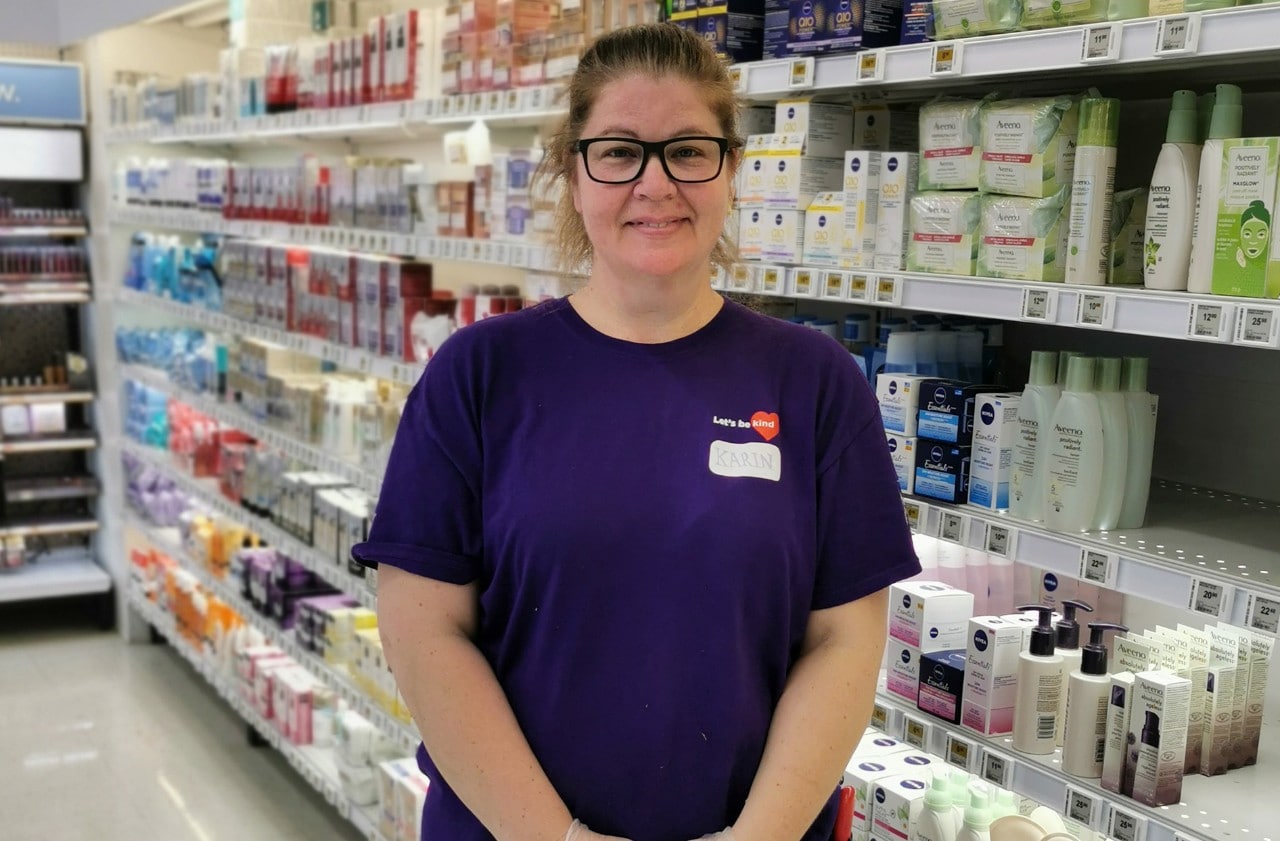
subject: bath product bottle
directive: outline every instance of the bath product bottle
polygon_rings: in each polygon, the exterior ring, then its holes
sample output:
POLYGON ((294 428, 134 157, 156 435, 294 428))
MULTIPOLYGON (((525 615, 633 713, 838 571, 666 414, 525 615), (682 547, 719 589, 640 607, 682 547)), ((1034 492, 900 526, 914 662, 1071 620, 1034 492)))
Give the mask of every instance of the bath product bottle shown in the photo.
POLYGON ((1202 146, 1207 139, 1210 131, 1213 109, 1216 102, 1216 91, 1210 91, 1199 96, 1197 100, 1197 119, 1198 145, 1202 146))
POLYGON ((957 841, 990 841, 989 830, 992 818, 986 794, 972 793, 970 805, 966 808, 963 825, 957 836, 957 841))
POLYGON ((950 772, 949 787, 955 825, 958 833, 963 824, 964 812, 970 800, 970 793, 969 789, 970 777, 965 771, 954 769, 950 772))
POLYGON ((997 789, 995 793, 995 798, 991 808, 993 822, 1003 817, 1020 814, 1016 796, 1013 792, 1006 789, 997 789))
POLYGON ((1089 624, 1090 642, 1085 646, 1079 667, 1070 673, 1068 680, 1063 768, 1070 775, 1085 778, 1100 778, 1102 773, 1106 735, 1107 708, 1111 685, 1107 666, 1108 652, 1102 635, 1109 630, 1128 631, 1127 627, 1117 624, 1100 622, 1089 624))
POLYGON ((1039 624, 1032 630, 1029 648, 1020 654, 1017 672, 1017 691, 1014 716, 1013 747, 1020 752, 1036 755, 1052 754, 1055 748, 1056 723, 1061 695, 1064 690, 1063 658, 1055 652, 1056 637, 1052 624, 1052 609, 1041 604, 1019 607, 1021 611, 1039 611, 1039 624))
POLYGON ((1150 188, 1145 228, 1146 242, 1143 267, 1144 285, 1148 288, 1164 290, 1186 290, 1190 256, 1191 238, 1195 214, 1195 196, 1198 184, 1201 150, 1197 140, 1197 97, 1193 91, 1181 90, 1174 93, 1165 140, 1158 157, 1150 188))
POLYGON ((1056 378, 1057 354, 1049 351, 1033 351, 1029 381, 1023 392, 1018 412, 1018 430, 1010 473, 1010 512, 1013 517, 1040 523, 1045 516, 1044 477, 1047 449, 1044 444, 1048 439, 1047 432, 1060 396, 1060 389, 1056 378))
MULTIPOLYGON (((1063 676, 1069 676, 1080 667, 1082 656, 1080 645, 1080 627, 1076 616, 1078 609, 1093 613, 1093 607, 1087 603, 1076 599, 1064 599, 1061 603, 1063 617, 1055 624, 1056 644, 1055 652, 1063 658, 1063 676)), ((1060 698, 1059 714, 1055 736, 1055 741, 1058 748, 1063 746, 1067 700, 1067 694, 1064 690, 1060 698)))
POLYGON ((1216 222, 1223 163, 1223 139, 1240 137, 1242 130, 1242 108, 1240 87, 1228 84, 1220 84, 1216 87, 1214 104, 1208 137, 1203 146, 1199 169, 1187 287, 1188 292, 1211 294, 1216 233, 1216 222))
POLYGON ((1150 14, 1148 0, 1110 0, 1108 7, 1108 21, 1116 21, 1145 17, 1150 14))
POLYGON ((1066 280, 1068 284, 1103 285, 1107 282, 1111 256, 1111 224, 1120 105, 1119 99, 1087 97, 1079 105, 1079 137, 1072 186, 1067 247, 1066 280))
POLYGON ((884 367, 883 373, 897 373, 914 374, 918 373, 918 347, 917 340, 920 334, 915 332, 896 332, 889 335, 886 343, 884 367))
POLYGON ((1115 529, 1119 523, 1125 489, 1129 454, 1128 428, 1125 397, 1120 390, 1122 370, 1122 359, 1116 357, 1098 359, 1095 384, 1102 421, 1104 447, 1102 485, 1093 528, 1103 530, 1115 529))
POLYGON ((946 779, 941 773, 936 773, 933 778, 930 789, 926 793, 923 808, 916 822, 915 841, 955 841, 959 829, 952 804, 950 788, 946 779))
POLYGON ((1158 406, 1158 397, 1147 392, 1148 359, 1141 357, 1126 357, 1123 364, 1122 381, 1125 404, 1129 456, 1126 463, 1125 486, 1118 525, 1120 529, 1140 528, 1144 524, 1149 494, 1158 406))
POLYGON ((1095 360, 1090 357, 1074 357, 1070 360, 1066 386, 1054 412, 1045 443, 1048 449, 1044 475, 1046 494, 1046 526, 1052 530, 1068 533, 1087 532, 1094 524, 1101 487, 1104 449, 1101 412, 1093 388, 1095 360))

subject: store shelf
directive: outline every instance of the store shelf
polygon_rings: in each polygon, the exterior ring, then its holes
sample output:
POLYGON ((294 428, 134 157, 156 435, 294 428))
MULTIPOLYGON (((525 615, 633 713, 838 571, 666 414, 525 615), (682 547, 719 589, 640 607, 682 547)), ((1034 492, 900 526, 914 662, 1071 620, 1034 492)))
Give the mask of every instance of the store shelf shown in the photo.
POLYGON ((739 84, 749 98, 770 99, 812 92, 935 87, 1001 79, 1024 82, 1030 72, 1037 77, 1073 75, 1113 71, 1149 72, 1174 68, 1215 68, 1246 63, 1264 66, 1280 55, 1280 44, 1274 34, 1280 30, 1280 9, 1273 6, 1251 6, 1126 21, 1118 23, 1058 28, 943 42, 897 46, 858 53, 816 57, 810 74, 792 72, 804 59, 782 59, 739 65, 746 78, 739 84), (1108 30, 1111 41, 1095 52, 1086 51, 1086 36, 1098 30, 1108 30), (1170 31, 1179 22, 1186 22, 1186 35, 1179 40, 1170 31), (935 58, 942 47, 944 57, 948 47, 954 47, 950 64, 935 58))
POLYGON ((313 246, 412 257, 424 260, 447 260, 501 265, 528 270, 551 270, 555 264, 551 250, 542 246, 519 242, 470 238, 402 234, 370 229, 292 224, 226 219, 216 214, 200 210, 126 205, 111 210, 110 220, 113 225, 220 234, 235 237, 270 240, 297 247, 313 246))
POLYGON ((335 588, 356 598, 366 607, 376 610, 375 577, 360 578, 351 574, 345 564, 339 565, 337 560, 304 543, 268 519, 255 515, 224 497, 219 490, 217 480, 196 478, 173 466, 166 451, 144 446, 130 440, 121 439, 120 448, 176 483, 181 489, 211 511, 228 520, 239 523, 256 532, 268 543, 319 576, 335 588))
POLYGON ((87 285, 89 281, 88 275, 81 273, 48 273, 44 274, 0 274, 0 285, 20 285, 25 289, 30 284, 54 282, 59 283, 72 283, 80 285, 87 285))
POLYGON ((16 226, 14 227, 0 227, 0 239, 54 238, 77 237, 84 237, 88 235, 87 229, 82 226, 16 226))
POLYGON ((1263 726, 1260 764, 1211 778, 1195 774, 1185 776, 1180 804, 1152 808, 1102 789, 1099 781, 1068 776, 1061 768, 1061 750, 1046 756, 1029 756, 1013 751, 1011 737, 984 737, 914 709, 909 702, 885 691, 883 679, 879 684, 873 721, 890 735, 934 753, 980 777, 1080 820, 1105 837, 1121 837, 1151 841, 1224 841, 1269 841, 1277 834, 1274 795, 1274 770, 1263 763, 1280 755, 1280 739, 1275 726, 1263 726), (1128 816, 1132 832, 1111 832, 1112 823, 1120 815, 1128 816))
POLYGON ((904 498, 909 520, 919 532, 1014 558, 1019 562, 1059 574, 1088 581, 1172 607, 1193 610, 1205 616, 1276 635, 1280 616, 1280 504, 1158 480, 1153 483, 1145 528, 1071 535, 1049 531, 1039 526, 968 505, 951 505, 916 497, 904 498))
POLYGON ((125 379, 131 379, 168 394, 188 404, 205 414, 246 433, 269 446, 284 452, 291 457, 307 463, 314 469, 337 475, 374 497, 378 495, 381 483, 380 477, 366 471, 358 464, 330 455, 321 447, 302 442, 277 429, 257 421, 235 405, 219 402, 210 395, 182 388, 174 384, 164 372, 144 366, 121 364, 120 376, 125 379))
POLYGON ((78 477, 46 477, 23 479, 9 479, 0 484, 0 494, 7 503, 19 503, 96 497, 101 492, 97 478, 92 476, 80 476, 78 477))
POLYGON ((95 401, 96 395, 90 391, 66 391, 55 388, 49 390, 37 389, 18 391, 0 391, 0 406, 39 403, 85 403, 95 401))
MULTIPOLYGON (((111 590, 112 582, 106 571, 80 549, 48 555, 15 569, 0 573, 0 603, 106 593, 111 590)), ((5 536, 5 528, 0 525, 0 536, 5 536)))
POLYGON ((1268 300, 1147 290, 1139 287, 1073 286, 998 279, 860 270, 836 270, 819 267, 752 262, 734 275, 717 279, 716 287, 725 291, 773 296, 805 301, 841 302, 1069 327, 1180 340, 1201 341, 1268 349, 1280 349, 1280 304, 1268 300), (796 289, 812 289, 814 294, 797 294, 796 289))
POLYGON ((50 516, 13 518, 6 520, 0 520, 0 538, 19 537, 23 538, 56 535, 93 533, 99 530, 99 523, 96 518, 74 515, 52 515, 50 516))
POLYGON ((61 433, 0 439, 0 456, 92 449, 97 448, 97 441, 92 432, 87 430, 80 430, 61 433))
POLYGON ((0 306, 40 305, 45 304, 77 304, 88 303, 92 300, 89 283, 70 283, 66 284, 48 283, 37 284, 0 285, 0 306))
POLYGON ((294 744, 284 739, 274 725, 267 721, 242 697, 234 680, 216 669, 208 657, 197 651, 176 631, 174 618, 134 589, 129 591, 129 604, 167 640, 170 644, 219 695, 278 752, 284 757, 295 770, 333 806, 344 819, 348 820, 370 841, 385 841, 368 809, 352 802, 342 790, 332 750, 294 744))
POLYGON ((369 142, 404 140, 437 135, 481 120, 493 128, 513 128, 540 126, 564 116, 568 111, 554 104, 560 96, 553 85, 471 94, 444 96, 422 100, 380 103, 346 108, 317 109, 226 120, 187 120, 172 126, 139 125, 108 130, 108 144, 135 143, 218 145, 253 145, 284 140, 352 139, 369 142))
POLYGON ((278 647, 320 679, 361 715, 370 721, 383 733, 394 738, 406 755, 412 755, 421 741, 414 725, 396 719, 360 690, 345 673, 332 667, 321 658, 299 645, 291 632, 283 630, 270 619, 261 615, 228 581, 216 578, 204 567, 184 552, 175 539, 165 539, 158 530, 146 523, 135 513, 126 510, 123 518, 135 528, 145 533, 155 546, 171 556, 198 579, 204 587, 231 606, 259 631, 273 645, 278 647))

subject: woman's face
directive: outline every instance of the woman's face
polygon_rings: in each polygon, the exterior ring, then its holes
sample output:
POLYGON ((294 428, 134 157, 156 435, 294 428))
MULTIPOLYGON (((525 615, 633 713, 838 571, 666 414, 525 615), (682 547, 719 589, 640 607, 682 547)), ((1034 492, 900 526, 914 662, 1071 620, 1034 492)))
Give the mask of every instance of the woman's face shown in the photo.
POLYGON ((1241 246, 1247 258, 1251 260, 1255 260, 1267 253, 1267 246, 1270 232, 1268 226, 1262 220, 1251 218, 1241 224, 1241 246))
MULTIPOLYGON (((656 155, 650 157, 639 180, 621 184, 603 184, 590 180, 579 153, 571 189, 575 208, 581 215, 594 252, 593 273, 627 280, 636 276, 665 279, 689 277, 705 283, 710 255, 722 232, 731 201, 732 157, 727 157, 717 179, 703 183, 681 183, 670 180, 656 155)), ((603 87, 583 128, 582 138, 623 137, 653 142, 693 135, 724 137, 723 128, 693 83, 673 77, 647 78, 633 74, 603 87)))

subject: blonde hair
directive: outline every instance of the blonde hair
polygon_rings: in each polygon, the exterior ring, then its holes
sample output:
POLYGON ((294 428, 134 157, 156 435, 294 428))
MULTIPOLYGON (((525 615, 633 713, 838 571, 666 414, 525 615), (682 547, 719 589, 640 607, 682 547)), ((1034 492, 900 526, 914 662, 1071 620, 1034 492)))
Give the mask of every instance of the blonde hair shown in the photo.
MULTIPOLYGON (((738 125, 739 101, 725 63, 715 54, 709 44, 693 33, 671 24, 650 24, 621 28, 603 36, 583 53, 568 86, 568 114, 558 131, 549 140, 534 179, 536 185, 550 186, 558 181, 561 187, 556 207, 554 243, 562 270, 572 272, 590 264, 594 251, 569 189, 576 177, 576 146, 601 90, 609 84, 635 74, 654 81, 662 77, 675 77, 696 85, 716 119, 731 148, 726 165, 730 178, 736 171, 738 150, 743 144, 738 125)), ((711 262, 727 271, 738 258, 737 246, 727 233, 722 233, 711 254, 711 262)))

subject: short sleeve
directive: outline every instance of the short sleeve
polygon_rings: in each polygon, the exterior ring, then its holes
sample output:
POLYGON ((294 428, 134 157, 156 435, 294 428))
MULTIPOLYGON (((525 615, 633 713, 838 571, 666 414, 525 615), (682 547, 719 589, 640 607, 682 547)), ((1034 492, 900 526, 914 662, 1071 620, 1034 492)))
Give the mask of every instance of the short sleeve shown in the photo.
POLYGON ((466 354, 457 336, 443 345, 410 394, 394 440, 368 540, 353 547, 352 554, 358 562, 370 567, 385 563, 422 576, 456 584, 467 584, 480 576, 483 539, 481 513, 483 461, 478 416, 466 354))
POLYGON ((869 412, 864 412, 862 424, 849 443, 832 458, 822 460, 817 478, 817 544, 818 560, 812 609, 824 609, 851 602, 920 572, 880 416, 865 381, 854 385, 872 403, 869 412))

